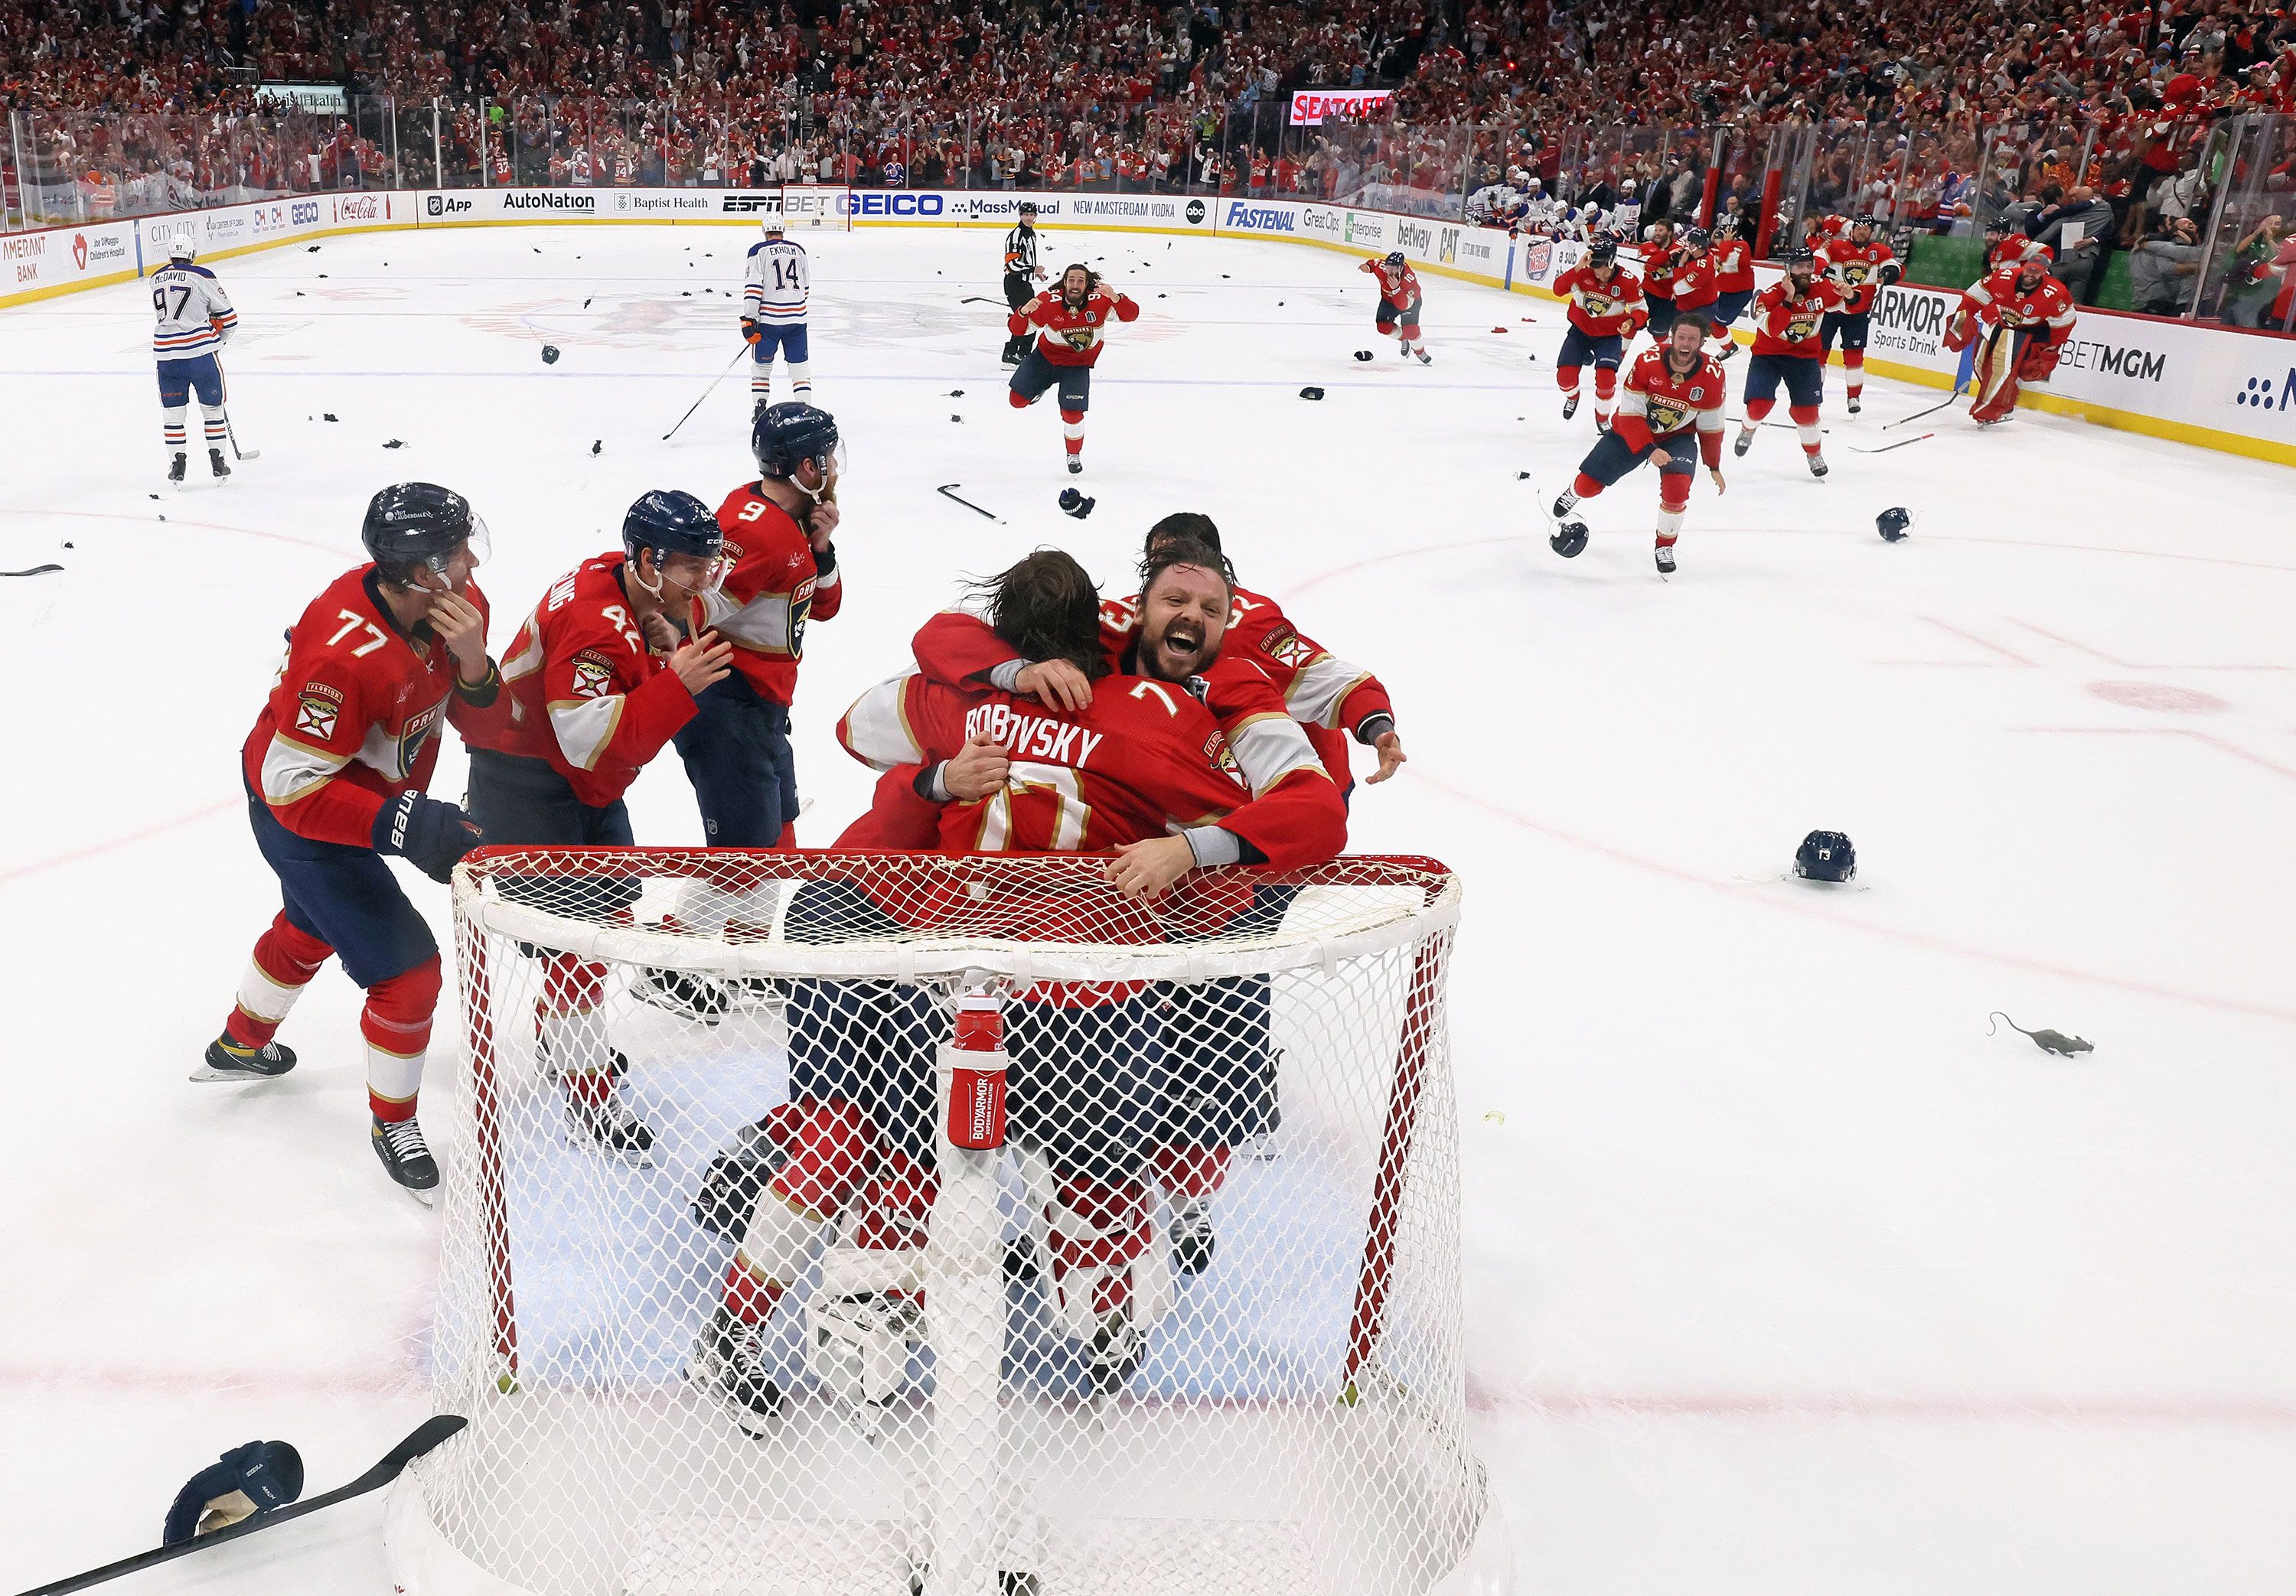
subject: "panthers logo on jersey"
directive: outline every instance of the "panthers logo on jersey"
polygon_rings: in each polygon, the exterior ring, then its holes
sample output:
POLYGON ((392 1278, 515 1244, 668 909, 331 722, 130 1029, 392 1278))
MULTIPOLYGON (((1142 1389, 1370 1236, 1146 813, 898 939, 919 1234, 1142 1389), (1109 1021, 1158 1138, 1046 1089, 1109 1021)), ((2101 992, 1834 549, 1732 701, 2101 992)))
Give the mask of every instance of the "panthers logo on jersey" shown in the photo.
POLYGON ((1651 431, 1655 435, 1664 435, 1679 430, 1689 423, 1692 413, 1687 406, 1677 401, 1666 398, 1654 398, 1649 401, 1647 419, 1651 431))
POLYGON ((1853 287, 1865 283, 1870 274, 1869 264, 1864 261, 1853 261, 1845 264, 1841 269, 1848 282, 1853 287))
POLYGON ((1816 335, 1819 319, 1816 315, 1797 315, 1789 321, 1784 335, 1785 342, 1801 342, 1808 340, 1816 335))

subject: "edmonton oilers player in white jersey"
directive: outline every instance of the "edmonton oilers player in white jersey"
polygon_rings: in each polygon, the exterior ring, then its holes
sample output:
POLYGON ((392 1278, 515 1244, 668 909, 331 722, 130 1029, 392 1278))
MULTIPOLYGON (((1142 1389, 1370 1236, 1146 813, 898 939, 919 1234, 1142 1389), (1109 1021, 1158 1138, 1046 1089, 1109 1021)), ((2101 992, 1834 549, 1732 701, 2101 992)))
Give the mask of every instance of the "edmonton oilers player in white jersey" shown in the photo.
POLYGON ((776 348, 785 356, 794 393, 801 399, 810 392, 807 320, 809 291, 809 266, 805 250, 783 236, 783 224, 776 217, 763 221, 764 239, 749 251, 742 316, 742 333, 753 350, 753 418, 771 404, 771 372, 776 348))
POLYGON ((237 328, 236 314, 210 269, 193 264, 197 249, 188 235, 177 235, 169 245, 169 264, 149 278, 155 315, 153 349, 163 409, 164 437, 171 459, 169 480, 181 484, 186 476, 186 399, 195 391, 204 417, 205 438, 213 477, 223 479, 232 474, 222 452, 227 433, 225 388, 217 355, 237 328))

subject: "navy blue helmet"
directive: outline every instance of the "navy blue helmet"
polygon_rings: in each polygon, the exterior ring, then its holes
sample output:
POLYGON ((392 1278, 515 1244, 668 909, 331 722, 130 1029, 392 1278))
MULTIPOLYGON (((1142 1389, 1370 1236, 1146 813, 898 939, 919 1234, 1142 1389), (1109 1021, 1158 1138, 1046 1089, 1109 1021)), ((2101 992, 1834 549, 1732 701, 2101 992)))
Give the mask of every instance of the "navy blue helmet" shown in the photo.
POLYGON ((790 401, 769 406, 758 414, 752 426, 752 452, 762 477, 790 479, 807 461, 816 461, 826 473, 840 453, 840 440, 837 426, 831 413, 804 401, 790 401))
POLYGON ((653 549, 657 561, 672 554, 685 554, 715 561, 723 552, 723 535, 713 513, 695 496, 679 490, 651 490, 640 496, 628 509, 622 528, 623 546, 634 562, 643 549, 653 549))
POLYGON ((1598 269, 1609 267, 1616 262, 1618 252, 1618 244, 1612 240, 1607 237, 1595 239, 1591 244, 1587 252, 1590 265, 1598 269))
POLYGON ((1678 241, 1685 250, 1693 256, 1703 253, 1710 245, 1710 235, 1705 228, 1692 226, 1683 231, 1679 236, 1678 241))
POLYGON ((1877 530, 1883 540, 1894 542, 1904 539, 1909 531, 1911 518, 1907 511, 1901 507, 1890 507, 1876 517, 1877 530))
POLYGON ((1795 874, 1804 879, 1837 883, 1849 881, 1856 873, 1855 849, 1849 839, 1842 833, 1816 830, 1807 835, 1798 849, 1795 861, 1795 874))
POLYGON ((1395 250, 1388 253, 1384 258, 1384 264, 1390 267, 1400 267, 1406 265, 1407 259, 1401 250, 1395 250))
POLYGON ((486 527, 463 496, 436 484, 409 481, 387 487, 371 498, 361 530, 364 546, 385 579, 404 584, 418 568, 443 577, 455 552, 467 543, 476 559, 483 561, 489 551, 486 527))

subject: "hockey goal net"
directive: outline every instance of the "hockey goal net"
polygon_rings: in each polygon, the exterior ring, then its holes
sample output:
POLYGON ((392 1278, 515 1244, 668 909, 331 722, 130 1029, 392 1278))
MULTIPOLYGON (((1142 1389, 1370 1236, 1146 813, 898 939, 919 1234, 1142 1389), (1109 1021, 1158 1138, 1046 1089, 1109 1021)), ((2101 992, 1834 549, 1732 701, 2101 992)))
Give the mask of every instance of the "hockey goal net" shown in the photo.
POLYGON ((434 1070, 424 1114, 444 1171, 442 1271, 430 1360, 438 1407, 470 1427, 400 1482, 387 1535, 399 1590, 633 1596, 1393 1596, 1483 1587, 1484 1477, 1465 1437, 1457 1148, 1444 985, 1460 889, 1426 859, 1349 858, 1307 872, 1200 874, 1150 908, 1116 896, 1092 858, 719 851, 483 849, 455 873, 455 906, 464 1048, 434 1070))
POLYGON ((785 226, 792 230, 824 227, 850 230, 851 189, 844 184, 784 184, 782 192, 782 213, 785 226))

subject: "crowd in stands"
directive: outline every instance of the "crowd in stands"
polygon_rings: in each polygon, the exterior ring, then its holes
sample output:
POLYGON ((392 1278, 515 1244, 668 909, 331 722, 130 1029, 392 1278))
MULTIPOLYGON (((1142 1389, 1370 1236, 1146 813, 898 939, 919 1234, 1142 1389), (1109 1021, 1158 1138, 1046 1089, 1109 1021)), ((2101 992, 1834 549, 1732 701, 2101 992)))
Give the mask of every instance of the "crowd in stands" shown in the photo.
MULTIPOLYGON (((2149 306, 2188 300, 2199 273, 2183 248, 2276 262, 2284 247, 2261 214, 2229 218, 2240 233, 2199 240, 2225 160, 2204 159, 2221 123, 2240 112, 2296 112, 2296 16, 2222 0, 2180 0, 2118 11, 2102 0, 0 0, 0 99, 12 114, 4 163, 17 184, 92 183, 120 209, 203 195, 390 181, 644 184, 818 180, 873 184, 1123 188, 1337 198, 1457 216, 1467 194, 1518 166, 1554 197, 1756 211, 1780 201, 1766 174, 1793 173, 1784 223, 1827 210, 1874 215, 1896 232, 1962 230, 1991 209, 2073 238, 2061 267, 2093 297, 2111 250, 2128 250, 2130 283, 2149 306), (1287 127, 1289 94, 1308 86, 1392 89, 1386 112, 1363 124, 1287 127), (283 137, 265 82, 340 83, 355 96, 350 117, 308 116, 283 137)), ((2260 194, 2288 181, 2285 131, 2245 179, 2260 194)))

